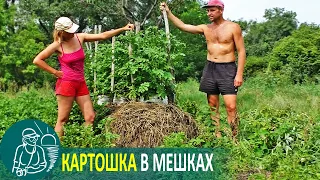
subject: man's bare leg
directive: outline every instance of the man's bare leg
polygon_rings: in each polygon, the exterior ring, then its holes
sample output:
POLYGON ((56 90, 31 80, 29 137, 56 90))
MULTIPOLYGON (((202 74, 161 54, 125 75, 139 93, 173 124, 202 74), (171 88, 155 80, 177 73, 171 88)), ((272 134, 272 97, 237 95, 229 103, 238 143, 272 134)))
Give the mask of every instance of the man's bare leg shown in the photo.
POLYGON ((211 110, 212 111, 210 116, 213 121, 213 123, 216 127, 215 134, 217 138, 223 137, 222 136, 220 130, 220 121, 219 104, 219 95, 209 95, 208 93, 207 97, 209 106, 210 106, 211 110))
POLYGON ((227 112, 227 114, 228 124, 230 125, 232 132, 232 137, 234 138, 238 135, 239 117, 237 116, 236 105, 236 95, 225 95, 223 96, 227 112))

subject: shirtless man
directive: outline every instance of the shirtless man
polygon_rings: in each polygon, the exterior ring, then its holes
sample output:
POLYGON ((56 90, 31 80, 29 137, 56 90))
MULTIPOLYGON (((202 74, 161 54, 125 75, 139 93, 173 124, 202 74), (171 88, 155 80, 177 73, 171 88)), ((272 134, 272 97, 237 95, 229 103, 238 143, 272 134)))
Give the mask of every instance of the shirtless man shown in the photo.
POLYGON ((228 21, 223 18, 224 4, 221 0, 210 0, 207 5, 202 8, 206 8, 208 17, 212 23, 211 24, 193 25, 186 24, 172 14, 166 3, 161 3, 160 8, 162 10, 166 10, 170 21, 181 30, 187 32, 195 34, 202 34, 205 36, 207 44, 207 61, 203 71, 199 90, 207 94, 208 103, 214 113, 212 113, 211 117, 215 122, 216 129, 215 134, 218 138, 221 137, 220 126, 219 103, 219 95, 222 95, 226 106, 228 123, 231 127, 233 139, 237 136, 238 132, 239 119, 237 115, 236 106, 236 100, 238 88, 243 84, 243 74, 246 58, 244 43, 240 26, 234 22, 228 21), (238 54, 238 68, 235 62, 236 58, 235 53, 236 49, 238 54))

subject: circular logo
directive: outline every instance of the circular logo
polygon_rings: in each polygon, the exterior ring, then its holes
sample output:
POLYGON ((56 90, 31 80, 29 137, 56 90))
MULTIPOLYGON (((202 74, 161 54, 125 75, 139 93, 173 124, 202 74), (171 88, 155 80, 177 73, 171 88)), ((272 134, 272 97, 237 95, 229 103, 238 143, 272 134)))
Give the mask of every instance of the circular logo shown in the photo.
POLYGON ((2 139, 1 146, 1 157, 4 164, 9 171, 20 178, 28 180, 41 179, 50 173, 54 167, 57 161, 60 156, 60 142, 58 137, 55 132, 50 126, 43 122, 39 120, 23 120, 16 123, 9 128, 5 133, 2 139))

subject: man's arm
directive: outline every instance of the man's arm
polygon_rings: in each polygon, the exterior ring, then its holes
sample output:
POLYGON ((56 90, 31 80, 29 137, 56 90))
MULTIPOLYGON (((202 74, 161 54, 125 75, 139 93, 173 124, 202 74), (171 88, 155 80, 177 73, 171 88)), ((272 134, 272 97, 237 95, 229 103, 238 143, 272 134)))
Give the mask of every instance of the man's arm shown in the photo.
POLYGON ((200 25, 194 26, 195 25, 186 24, 183 22, 178 18, 174 15, 172 13, 166 3, 162 2, 160 6, 160 9, 163 10, 165 9, 167 13, 168 17, 169 20, 178 28, 183 31, 195 34, 203 34, 204 31, 203 28, 204 25, 200 25))
POLYGON ((243 36, 242 35, 242 31, 239 25, 235 23, 234 34, 233 33, 234 40, 238 54, 238 65, 237 74, 235 80, 235 86, 238 87, 242 85, 243 81, 243 76, 244 68, 246 61, 246 53, 243 36))

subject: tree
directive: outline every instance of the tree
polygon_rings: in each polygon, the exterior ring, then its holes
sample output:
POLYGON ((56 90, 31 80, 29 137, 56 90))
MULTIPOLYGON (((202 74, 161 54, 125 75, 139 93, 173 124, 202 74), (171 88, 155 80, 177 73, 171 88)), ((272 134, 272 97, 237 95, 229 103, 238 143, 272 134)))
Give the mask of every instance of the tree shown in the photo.
POLYGON ((46 80, 46 76, 43 71, 38 68, 36 68, 32 62, 35 55, 41 51, 44 47, 43 40, 44 42, 44 35, 40 31, 35 23, 31 21, 29 22, 16 31, 16 33, 10 36, 9 40, 8 38, 9 43, 7 47, 9 54, 3 56, 3 63, 6 68, 6 72, 10 74, 10 80, 16 82, 19 87, 30 84, 33 82, 35 82, 42 85, 45 78, 46 80))
POLYGON ((296 13, 291 11, 287 11, 283 8, 274 8, 265 10, 265 14, 264 17, 267 21, 260 23, 254 22, 250 25, 249 30, 245 37, 245 42, 248 56, 252 55, 257 56, 264 56, 271 52, 276 42, 281 39, 290 35, 297 28, 298 24, 296 17, 296 13))
POLYGON ((7 50, 8 42, 9 44, 8 39, 12 33, 9 29, 11 25, 11 28, 14 22, 13 19, 15 10, 13 6, 11 7, 7 4, 6 0, 0 0, 0 49, 1 49, 0 54, 0 90, 4 90, 7 89, 7 84, 11 76, 11 74, 7 72, 5 64, 3 57, 5 57, 8 53, 8 48, 7 50))
POLYGON ((152 16, 152 14, 156 9, 157 11, 159 10, 154 7, 158 7, 159 0, 132 0, 130 1, 126 0, 122 0, 122 11, 123 15, 127 18, 128 21, 135 24, 136 28, 136 32, 139 32, 142 26, 149 22, 148 20, 151 18, 153 18, 153 22, 155 21, 154 18, 157 16, 152 16))
POLYGON ((101 1, 97 2, 92 0, 93 1, 83 0, 63 0, 65 1, 57 0, 23 0, 25 1, 20 1, 19 6, 20 11, 19 12, 21 17, 33 16, 38 22, 39 27, 45 34, 47 38, 47 44, 52 38, 52 33, 54 26, 55 20, 61 16, 65 16, 69 17, 73 20, 80 25, 79 32, 85 31, 89 31, 94 25, 99 24, 103 25, 103 29, 112 29, 121 26, 125 25, 127 22, 121 12, 120 8, 122 8, 121 1, 116 0, 112 0, 103 2, 101 1))
POLYGON ((35 70, 35 68, 32 63, 34 57, 44 46, 42 42, 44 38, 37 26, 33 21, 33 19, 25 19, 25 23, 21 23, 17 20, 16 7, 13 3, 8 4, 1 0, 4 5, 0 7, 1 14, 0 17, 1 28, 0 35, 0 44, 1 48, 0 57, 0 82, 2 90, 7 90, 9 83, 11 86, 15 83, 17 88, 37 81, 41 83, 42 83, 43 79, 38 81, 38 78, 43 78, 42 74, 35 70), (38 76, 33 76, 36 71, 38 76))
POLYGON ((229 20, 234 22, 238 24, 239 24, 239 25, 241 28, 243 34, 246 35, 248 32, 252 24, 256 24, 256 21, 250 20, 249 21, 245 20, 243 20, 242 18, 238 20, 229 20))

